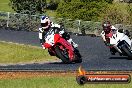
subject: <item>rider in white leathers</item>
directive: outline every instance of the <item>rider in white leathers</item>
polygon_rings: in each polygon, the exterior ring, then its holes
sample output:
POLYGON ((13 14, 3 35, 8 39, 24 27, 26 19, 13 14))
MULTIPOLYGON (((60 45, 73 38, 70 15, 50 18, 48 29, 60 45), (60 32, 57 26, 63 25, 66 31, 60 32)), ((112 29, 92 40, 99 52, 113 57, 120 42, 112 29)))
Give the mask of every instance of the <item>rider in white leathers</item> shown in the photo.
POLYGON ((45 43, 45 39, 44 38, 45 34, 49 31, 49 29, 53 27, 57 27, 59 31, 59 35, 60 33, 64 39, 65 38, 68 42, 74 46, 74 48, 77 48, 79 46, 75 43, 74 43, 72 39, 71 39, 69 34, 63 30, 61 30, 65 28, 63 26, 58 24, 54 24, 54 23, 50 21, 49 17, 45 16, 42 16, 41 19, 41 27, 39 29, 39 36, 40 42, 42 46, 43 50, 44 49, 46 48, 42 45, 45 43))
POLYGON ((124 29, 120 30, 112 25, 111 25, 109 21, 107 21, 103 23, 102 28, 103 26, 103 32, 102 30, 101 36, 103 39, 106 46, 109 46, 111 54, 114 55, 116 55, 114 54, 118 51, 114 49, 116 48, 113 48, 110 43, 110 38, 112 38, 112 35, 117 33, 117 31, 121 33, 123 33, 128 36, 129 36, 129 31, 126 31, 122 30, 124 29))
POLYGON ((106 46, 109 46, 111 54, 114 55, 115 55, 116 51, 113 47, 110 46, 110 37, 112 37, 112 34, 117 30, 119 30, 117 28, 112 25, 111 25, 109 21, 107 21, 103 23, 102 28, 103 26, 103 32, 102 30, 101 36, 106 46))

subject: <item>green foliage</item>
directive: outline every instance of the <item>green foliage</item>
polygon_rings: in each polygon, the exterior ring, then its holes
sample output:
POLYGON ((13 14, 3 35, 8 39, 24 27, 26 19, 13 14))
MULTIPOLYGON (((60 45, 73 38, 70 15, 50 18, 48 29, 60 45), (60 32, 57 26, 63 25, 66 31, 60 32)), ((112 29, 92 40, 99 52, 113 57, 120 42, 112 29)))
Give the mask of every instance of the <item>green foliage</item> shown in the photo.
POLYGON ((94 2, 92 1, 99 2, 105 2, 112 3, 114 1, 112 0, 79 0, 82 2, 94 2))
POLYGON ((99 2, 104 0, 79 0, 82 2, 92 2, 94 1, 99 2))
POLYGON ((21 31, 19 30, 33 31, 37 31, 38 25, 39 25, 40 17, 38 16, 32 16, 34 15, 30 16, 32 15, 20 14, 16 14, 10 13, 9 20, 9 26, 12 30, 16 30, 21 31))
POLYGON ((59 1, 51 0, 50 1, 47 7, 45 8, 51 10, 56 10, 58 6, 59 1))
POLYGON ((80 29, 83 30, 87 31, 92 32, 97 29, 101 29, 101 22, 97 22, 89 21, 82 21, 80 25, 80 29))
POLYGON ((71 0, 62 0, 65 2, 71 2, 71 0))
POLYGON ((73 2, 67 2, 69 3, 62 2, 58 5, 57 12, 57 16, 66 18, 77 19, 87 20, 92 21, 90 20, 97 21, 98 21, 98 17, 102 11, 103 9, 103 8, 107 7, 107 3, 105 2, 97 2, 93 1, 88 3, 84 2, 75 2, 71 1, 73 2))
POLYGON ((46 4, 46 0, 10 0, 10 4, 12 7, 12 9, 15 9, 13 10, 19 13, 33 14, 36 14, 37 12, 42 13, 43 12, 43 8, 46 4))
POLYGON ((111 3, 114 1, 112 0, 105 0, 106 2, 111 3))
POLYGON ((132 11, 131 10, 132 6, 128 6, 127 4, 123 3, 117 3, 109 5, 107 9, 104 10, 104 15, 101 15, 107 18, 109 20, 114 24, 132 24, 132 11))

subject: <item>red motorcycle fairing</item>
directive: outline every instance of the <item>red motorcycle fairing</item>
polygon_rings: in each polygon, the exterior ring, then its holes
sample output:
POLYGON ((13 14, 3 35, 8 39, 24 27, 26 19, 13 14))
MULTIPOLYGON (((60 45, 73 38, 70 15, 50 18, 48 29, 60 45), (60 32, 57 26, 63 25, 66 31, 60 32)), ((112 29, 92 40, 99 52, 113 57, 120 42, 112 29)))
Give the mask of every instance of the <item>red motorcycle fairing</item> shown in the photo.
MULTIPOLYGON (((55 34, 54 37, 54 43, 55 43, 62 37, 58 34, 55 34)), ((43 44, 45 48, 51 48, 53 46, 49 45, 51 44, 45 43, 43 44)))
MULTIPOLYGON (((64 47, 68 50, 68 54, 70 55, 68 55, 71 61, 73 61, 74 57, 74 49, 70 43, 63 38, 58 34, 55 34, 54 37, 54 47, 55 47, 57 43, 62 44, 60 45, 66 46, 64 47)), ((42 44, 46 47, 45 48, 51 49, 51 50, 54 54, 54 49, 53 51, 51 47, 53 47, 53 46, 49 45, 51 44, 46 43, 42 44)), ((60 49, 64 49, 64 48, 60 46, 60 49)))
POLYGON ((59 43, 66 47, 66 48, 68 51, 70 60, 73 61, 74 57, 74 50, 72 46, 69 42, 62 38, 61 37, 60 35, 58 34, 54 35, 57 36, 56 39, 55 40, 56 42, 54 43, 59 43), (60 36, 60 38, 59 38, 58 39, 60 40, 57 40, 57 37, 59 37, 60 36))
POLYGON ((45 43, 43 44, 45 48, 49 48, 53 46, 49 45, 51 44, 45 43))
POLYGON ((58 34, 55 34, 54 37, 54 42, 56 45, 56 42, 62 37, 58 34))

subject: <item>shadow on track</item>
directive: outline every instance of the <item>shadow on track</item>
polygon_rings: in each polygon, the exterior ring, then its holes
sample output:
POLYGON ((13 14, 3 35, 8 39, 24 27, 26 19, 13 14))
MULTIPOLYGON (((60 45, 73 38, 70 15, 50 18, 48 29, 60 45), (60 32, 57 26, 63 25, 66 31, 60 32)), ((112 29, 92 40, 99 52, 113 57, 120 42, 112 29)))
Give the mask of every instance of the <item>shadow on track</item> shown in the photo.
POLYGON ((131 60, 127 58, 129 57, 126 57, 122 56, 124 57, 118 56, 120 57, 111 57, 108 59, 122 59, 131 60))
POLYGON ((57 62, 50 62, 47 64, 82 64, 80 63, 69 63, 57 62))

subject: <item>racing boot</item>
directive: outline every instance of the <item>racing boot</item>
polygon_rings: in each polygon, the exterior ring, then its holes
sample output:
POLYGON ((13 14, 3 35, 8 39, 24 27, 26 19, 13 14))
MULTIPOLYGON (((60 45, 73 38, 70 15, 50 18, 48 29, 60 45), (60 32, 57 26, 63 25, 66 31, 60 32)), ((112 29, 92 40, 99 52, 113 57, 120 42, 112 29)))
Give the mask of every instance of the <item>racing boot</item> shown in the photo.
POLYGON ((45 41, 45 39, 42 39, 41 46, 42 44, 42 49, 46 49, 44 45, 45 41))
POLYGON ((74 42, 73 41, 71 38, 68 40, 67 41, 71 44, 72 44, 74 48, 77 48, 78 46, 79 45, 74 42))
POLYGON ((42 49, 47 49, 43 46, 45 45, 42 45, 42 49))
POLYGON ((44 39, 42 43, 41 42, 42 48, 42 49, 46 49, 44 45, 45 41, 44 39))

